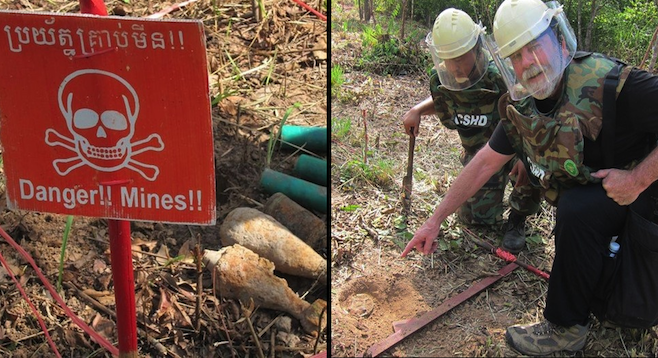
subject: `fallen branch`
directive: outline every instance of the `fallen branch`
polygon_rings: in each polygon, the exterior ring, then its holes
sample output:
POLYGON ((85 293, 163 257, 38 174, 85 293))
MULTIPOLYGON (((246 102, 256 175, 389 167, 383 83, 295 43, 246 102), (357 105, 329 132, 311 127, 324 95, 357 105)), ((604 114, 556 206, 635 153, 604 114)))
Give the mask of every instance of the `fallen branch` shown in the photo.
POLYGON ((201 306, 203 291, 203 278, 202 259, 202 255, 199 243, 197 240, 194 250, 195 259, 197 267, 197 282, 196 293, 195 322, 195 330, 200 334, 201 321, 200 317, 201 313, 201 306))
POLYGON ((251 316, 253 312, 253 300, 250 300, 250 304, 248 308, 241 303, 242 309, 242 313, 245 317, 250 331, 255 344, 257 349, 258 357, 261 358, 265 358, 259 338, 255 330, 251 321, 251 316))
MULTIPOLYGON (((115 319, 116 319, 116 312, 110 309, 92 297, 85 293, 73 283, 69 282, 62 283, 68 288, 73 290, 80 298, 92 306, 97 310, 115 319)), ((168 349, 154 338, 146 333, 142 328, 138 328, 140 335, 145 336, 150 344, 162 355, 170 355, 168 349)), ((139 325, 160 335, 162 333, 155 327, 149 326, 142 322, 138 321, 139 325)))

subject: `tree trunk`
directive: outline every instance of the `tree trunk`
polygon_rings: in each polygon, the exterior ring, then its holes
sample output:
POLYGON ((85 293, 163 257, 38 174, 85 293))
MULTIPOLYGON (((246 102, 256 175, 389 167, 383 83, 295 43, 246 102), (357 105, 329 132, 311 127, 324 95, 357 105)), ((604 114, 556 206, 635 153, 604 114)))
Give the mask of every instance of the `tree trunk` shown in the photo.
POLYGON ((592 37, 592 33, 594 25, 594 20, 598 11, 600 8, 600 6, 596 7, 596 0, 592 0, 591 10, 591 14, 590 19, 587 25, 586 32, 585 41, 584 45, 582 49, 588 52, 591 47, 592 37))
POLYGON ((656 62, 658 55, 658 41, 657 41, 655 43, 654 41, 653 52, 651 59, 651 60, 647 68, 647 71, 651 73, 653 73, 654 68, 656 64, 656 62))
POLYGON ((405 28, 406 18, 406 7, 408 0, 404 0, 402 4, 402 22, 400 34, 400 41, 403 41, 404 39, 405 28))
POLYGON ((363 3, 364 1, 368 1, 366 0, 357 0, 359 12, 359 18, 362 22, 364 20, 363 3))
POLYGON ((364 10, 363 8, 364 16, 364 20, 366 23, 369 22, 370 19, 372 14, 372 0, 364 0, 364 10))
POLYGON ((658 27, 654 32, 651 40, 639 65, 639 69, 643 69, 646 62, 650 53, 654 53, 652 57, 651 62, 646 70, 651 72, 655 64, 655 60, 656 52, 655 52, 658 33, 658 27))

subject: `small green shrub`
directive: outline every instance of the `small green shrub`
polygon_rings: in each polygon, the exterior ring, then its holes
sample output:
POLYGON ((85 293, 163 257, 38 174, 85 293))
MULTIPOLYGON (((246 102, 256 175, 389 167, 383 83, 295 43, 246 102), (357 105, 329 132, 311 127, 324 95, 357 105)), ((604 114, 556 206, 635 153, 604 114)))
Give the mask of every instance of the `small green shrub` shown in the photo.
POLYGON ((331 123, 331 127, 332 137, 338 140, 344 140, 349 133, 351 129, 352 123, 349 118, 345 119, 336 118, 332 118, 331 123))
POLYGON ((345 81, 344 77, 344 73, 342 67, 339 65, 332 65, 331 72, 331 96, 334 97, 339 93, 340 88, 345 81))
POLYGON ((366 163, 359 159, 354 159, 345 163, 341 169, 341 173, 340 177, 344 181, 352 179, 357 180, 364 180, 383 188, 387 188, 394 182, 393 178, 394 174, 393 165, 391 161, 387 159, 378 159, 371 163, 366 163))
POLYGON ((418 39, 419 33, 414 32, 412 36, 406 36, 403 42, 391 34, 399 32, 399 26, 390 25, 385 32, 379 24, 377 25, 364 27, 362 34, 363 55, 357 62, 355 68, 359 70, 364 70, 381 75, 397 75, 405 73, 410 73, 424 70, 430 66, 431 61, 427 52, 420 48, 418 39))
POLYGON ((377 46, 380 38, 384 35, 382 27, 378 24, 374 26, 367 26, 363 28, 362 36, 362 45, 364 48, 377 46))

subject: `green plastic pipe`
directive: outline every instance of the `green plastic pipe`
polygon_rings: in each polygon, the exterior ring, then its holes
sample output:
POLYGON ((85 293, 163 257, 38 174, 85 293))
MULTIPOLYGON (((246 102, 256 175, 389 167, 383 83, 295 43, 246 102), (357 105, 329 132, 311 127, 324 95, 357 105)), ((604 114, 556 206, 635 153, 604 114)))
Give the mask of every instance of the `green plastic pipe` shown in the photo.
POLYGON ((324 214, 327 213, 328 202, 327 201, 327 188, 304 180, 269 169, 265 169, 261 176, 260 185, 270 194, 280 192, 287 196, 305 208, 317 211, 324 214))
POLYGON ((299 147, 303 147, 308 150, 315 153, 322 153, 327 152, 328 148, 327 141, 327 127, 312 127, 306 126, 284 125, 281 130, 282 148, 296 148, 290 145, 290 143, 299 147))
POLYGON ((297 160, 293 172, 297 177, 326 187, 328 182, 327 167, 327 161, 305 154, 301 154, 297 160))

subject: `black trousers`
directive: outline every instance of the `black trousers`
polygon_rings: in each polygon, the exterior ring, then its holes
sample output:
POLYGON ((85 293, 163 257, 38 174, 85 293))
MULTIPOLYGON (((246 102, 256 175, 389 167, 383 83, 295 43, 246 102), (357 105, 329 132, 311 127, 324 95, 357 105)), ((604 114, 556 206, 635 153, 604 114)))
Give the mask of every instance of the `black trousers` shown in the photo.
MULTIPOLYGON (((550 277, 544 317, 551 322, 562 326, 583 325, 588 321, 595 288, 599 282, 603 265, 603 256, 612 237, 622 232, 628 210, 628 206, 621 206, 608 197, 601 184, 591 184, 571 189, 562 193, 558 203, 555 232, 555 256, 550 277)), ((643 201, 649 201, 649 189, 637 199, 643 201)))

